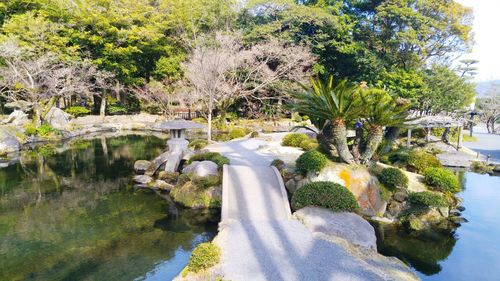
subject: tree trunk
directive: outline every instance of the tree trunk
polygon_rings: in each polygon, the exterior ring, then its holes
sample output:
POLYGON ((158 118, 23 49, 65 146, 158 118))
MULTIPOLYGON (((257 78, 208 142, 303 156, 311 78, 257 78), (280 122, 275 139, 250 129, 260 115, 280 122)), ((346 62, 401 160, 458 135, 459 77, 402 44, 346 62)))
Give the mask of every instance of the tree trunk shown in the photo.
POLYGON ((101 99, 100 110, 100 116, 103 117, 105 116, 106 108, 106 95, 103 95, 101 99))
POLYGON ((210 142, 212 139, 212 113, 213 112, 209 111, 207 121, 208 121, 207 136, 207 140, 210 142))
POLYGON ((442 139, 443 143, 448 144, 449 144, 449 139, 450 127, 446 127, 441 139, 442 139))
POLYGON ((401 130, 401 128, 397 127, 388 127, 386 131, 386 133, 384 137, 386 141, 385 145, 381 148, 381 152, 384 153, 388 153, 392 148, 401 130))
POLYGON ((360 127, 356 128, 355 133, 356 133, 353 145, 351 150, 352 152, 352 154, 355 160, 355 162, 359 162, 360 160, 361 155, 360 152, 362 149, 361 147, 363 138, 363 130, 362 126, 358 126, 360 127))
POLYGON ((347 142, 347 130, 345 122, 341 119, 336 119, 338 120, 333 120, 332 125, 332 141, 336 149, 339 156, 342 161, 348 164, 354 164, 354 158, 349 149, 347 142))
POLYGON ((319 149, 323 151, 328 153, 332 157, 336 157, 336 149, 334 145, 332 144, 331 139, 331 129, 326 129, 322 132, 317 134, 316 137, 317 140, 319 145, 319 149))
POLYGON ((382 141, 383 137, 383 127, 379 125, 373 125, 369 127, 366 145, 366 146, 361 156, 361 162, 362 164, 366 164, 370 161, 377 150, 378 147, 382 141))

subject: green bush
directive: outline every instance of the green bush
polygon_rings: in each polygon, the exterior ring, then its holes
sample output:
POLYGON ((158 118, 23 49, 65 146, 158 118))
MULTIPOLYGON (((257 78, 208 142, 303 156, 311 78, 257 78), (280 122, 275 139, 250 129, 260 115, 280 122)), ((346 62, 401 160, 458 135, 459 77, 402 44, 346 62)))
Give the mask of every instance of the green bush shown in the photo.
POLYGON ((284 161, 280 159, 275 159, 271 162, 270 166, 274 166, 275 167, 279 170, 283 169, 286 166, 284 161))
POLYGON ((43 124, 37 128, 37 134, 41 136, 47 136, 56 130, 50 125, 48 124, 43 124))
POLYGON ((122 104, 116 103, 114 104, 109 105, 107 109, 109 114, 114 115, 123 115, 128 113, 128 108, 122 104))
POLYGON ((283 146, 300 147, 300 145, 303 141, 311 139, 305 134, 303 133, 290 133, 283 138, 282 143, 283 146))
POLYGON ((79 117, 81 116, 88 115, 91 111, 91 110, 85 107, 81 106, 73 106, 65 109, 65 112, 75 117, 79 117))
POLYGON ((441 165, 437 157, 429 153, 422 151, 418 150, 414 150, 409 153, 408 164, 408 168, 411 170, 420 174, 427 168, 432 167, 441 167, 441 165))
POLYGON ((384 168, 378 176, 379 181, 386 187, 390 190, 394 191, 399 188, 406 188, 408 187, 408 183, 409 181, 407 176, 400 170, 396 168, 384 168))
POLYGON ((461 191, 460 183, 457 177, 450 171, 443 168, 427 168, 424 172, 424 180, 426 184, 430 185, 433 189, 438 191, 445 192, 457 193, 461 191))
POLYGON ((302 122, 303 120, 302 116, 298 113, 294 112, 291 117, 292 121, 297 122, 302 122))
POLYGON ((25 130, 25 134, 28 135, 37 135, 38 132, 36 127, 34 125, 30 124, 26 124, 24 127, 25 130))
POLYGON ((202 149, 208 145, 208 141, 205 139, 195 139, 189 142, 189 148, 191 148, 195 150, 199 150, 202 149))
POLYGON ((231 139, 241 138, 246 136, 246 131, 242 128, 233 128, 229 133, 230 140, 231 139))
POLYGON ((358 204, 353 194, 345 187, 339 184, 331 182, 313 182, 308 184, 307 184, 300 188, 293 194, 292 201, 292 209, 297 210, 307 206, 315 206, 327 208, 337 212, 338 211, 354 211, 359 208, 358 204))
POLYGON ((399 149, 389 154, 388 159, 391 164, 397 163, 405 166, 408 164, 410 156, 408 150, 404 149, 399 149))
POLYGON ((440 194, 433 192, 426 191, 422 192, 410 193, 408 199, 411 203, 419 206, 430 207, 445 207, 448 205, 445 199, 440 194))
POLYGON ((318 147, 318 143, 316 139, 314 139, 308 138, 308 139, 301 142, 299 146, 301 148, 306 151, 312 150, 317 148, 318 147))
POLYGON ((319 172, 325 167, 328 162, 328 158, 323 154, 316 150, 312 150, 306 152, 299 156, 299 157, 296 161, 296 166, 297 170, 304 173, 311 172, 319 172))
POLYGON ((208 160, 206 161, 211 161, 217 164, 220 170, 225 164, 229 164, 229 159, 216 152, 205 152, 203 153, 195 154, 189 159, 188 164, 192 163, 194 161, 203 161, 208 160))
POLYGON ((196 273, 200 271, 214 266, 219 263, 220 259, 220 255, 221 255, 219 247, 212 243, 201 243, 194 249, 188 263, 188 267, 189 271, 196 273))

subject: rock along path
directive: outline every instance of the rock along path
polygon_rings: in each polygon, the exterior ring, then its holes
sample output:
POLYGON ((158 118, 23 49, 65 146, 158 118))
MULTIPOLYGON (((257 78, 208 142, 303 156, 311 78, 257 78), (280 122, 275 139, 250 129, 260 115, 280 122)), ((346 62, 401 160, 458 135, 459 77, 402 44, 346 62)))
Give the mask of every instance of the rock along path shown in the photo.
POLYGON ((270 161, 275 158, 272 153, 273 149, 263 148, 262 140, 250 139, 242 139, 208 147, 209 150, 222 152, 237 166, 229 165, 224 166, 222 219, 215 242, 221 249, 221 262, 212 272, 212 277, 219 276, 226 280, 271 280, 275 281, 314 280, 418 280, 407 266, 395 258, 388 258, 380 255, 373 250, 360 249, 351 245, 344 240, 332 242, 331 238, 321 233, 312 232, 298 220, 292 218, 287 196, 281 177, 275 168, 269 166, 270 161))

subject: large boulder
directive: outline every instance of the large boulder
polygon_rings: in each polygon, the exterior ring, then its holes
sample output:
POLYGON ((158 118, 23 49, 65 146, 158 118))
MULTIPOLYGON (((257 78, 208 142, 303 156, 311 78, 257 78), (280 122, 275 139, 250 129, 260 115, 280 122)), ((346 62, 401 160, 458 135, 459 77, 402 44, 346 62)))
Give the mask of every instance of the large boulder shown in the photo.
POLYGON ((170 191, 170 195, 174 201, 183 205, 187 207, 195 209, 214 208, 220 208, 222 203, 222 186, 213 186, 205 189, 197 186, 192 182, 190 181, 180 186, 177 186, 170 191))
POLYGON ((185 167, 182 171, 183 174, 194 174, 195 176, 202 177, 217 175, 218 173, 218 168, 217 164, 211 161, 193 161, 192 163, 185 167))
POLYGON ((72 118, 73 117, 69 114, 58 108, 54 107, 52 107, 47 114, 46 113, 45 119, 47 122, 49 124, 54 128, 58 130, 66 130, 68 125, 72 118))
POLYGON ((153 178, 149 176, 145 175, 138 175, 133 178, 133 180, 134 182, 141 185, 146 185, 150 184, 153 180, 153 178))
POLYGON ((29 122, 28 114, 27 114, 20 110, 15 110, 1 123, 8 124, 9 124, 17 126, 21 126, 29 122))
POLYGON ((353 193, 360 207, 363 214, 367 216, 382 216, 385 212, 387 204, 381 197, 380 187, 377 178, 371 175, 366 167, 362 166, 350 166, 350 165, 334 163, 327 166, 319 174, 313 173, 308 174, 307 178, 298 181, 298 189, 304 184, 309 182, 324 181, 331 181, 343 185, 353 193))
POLYGON ((334 236, 345 240, 352 244, 368 249, 376 250, 376 238, 374 228, 365 220, 357 214, 346 212, 341 212, 335 213, 327 209, 315 207, 306 207, 295 212, 293 216, 299 220, 313 233, 319 232, 329 236, 334 236))
POLYGON ((141 174, 141 175, 145 173, 145 172, 151 164, 151 162, 146 160, 137 160, 134 164, 134 170, 136 174, 141 174))
POLYGON ((5 129, 4 128, 0 128, 0 154, 18 151, 20 148, 20 144, 17 138, 11 134, 5 129))

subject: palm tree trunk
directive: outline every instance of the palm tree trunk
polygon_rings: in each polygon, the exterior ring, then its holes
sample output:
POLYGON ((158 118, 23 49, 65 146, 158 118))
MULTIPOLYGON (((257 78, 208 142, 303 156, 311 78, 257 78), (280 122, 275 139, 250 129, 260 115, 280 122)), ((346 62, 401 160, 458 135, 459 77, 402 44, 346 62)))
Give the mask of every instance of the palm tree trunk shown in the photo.
POLYGON ((349 149, 347 142, 347 130, 345 122, 341 119, 336 119, 338 120, 333 120, 332 125, 332 141, 334 145, 341 160, 347 164, 351 164, 355 163, 354 158, 349 149))
POLYGON ((369 127, 368 133, 365 150, 363 152, 361 156, 361 163, 364 164, 368 163, 370 161, 377 150, 378 147, 382 141, 383 137, 383 127, 379 125, 373 125, 369 127))
POLYGON ((354 158, 357 163, 360 161, 361 154, 360 151, 364 148, 360 147, 362 146, 363 134, 363 130, 362 126, 359 126, 355 131, 356 135, 355 136, 354 143, 353 143, 351 151, 354 158))

